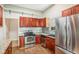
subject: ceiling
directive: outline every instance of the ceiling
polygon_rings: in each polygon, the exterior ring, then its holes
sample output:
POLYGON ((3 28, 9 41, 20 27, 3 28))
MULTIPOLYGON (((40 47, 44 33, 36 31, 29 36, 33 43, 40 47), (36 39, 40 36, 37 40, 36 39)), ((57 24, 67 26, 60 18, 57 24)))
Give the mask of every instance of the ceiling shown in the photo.
POLYGON ((39 11, 43 11, 47 9, 53 5, 54 4, 14 4, 14 6, 26 8, 39 11))

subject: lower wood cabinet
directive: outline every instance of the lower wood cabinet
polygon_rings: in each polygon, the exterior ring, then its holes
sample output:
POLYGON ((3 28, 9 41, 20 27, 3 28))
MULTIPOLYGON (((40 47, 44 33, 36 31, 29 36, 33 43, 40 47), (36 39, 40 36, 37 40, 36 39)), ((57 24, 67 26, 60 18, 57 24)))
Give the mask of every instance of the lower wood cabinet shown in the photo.
POLYGON ((51 50, 55 50, 55 39, 48 37, 46 39, 46 47, 50 49, 51 50))
POLYGON ((40 44, 41 42, 40 41, 40 37, 41 39, 40 35, 36 35, 35 39, 36 43, 36 44, 40 44))
POLYGON ((24 42, 25 44, 24 37, 24 36, 19 36, 19 47, 24 47, 24 42))
POLYGON ((40 39, 41 37, 40 42, 41 43, 43 47, 50 49, 50 50, 54 52, 52 53, 55 53, 55 38, 49 37, 50 36, 41 35, 40 39))

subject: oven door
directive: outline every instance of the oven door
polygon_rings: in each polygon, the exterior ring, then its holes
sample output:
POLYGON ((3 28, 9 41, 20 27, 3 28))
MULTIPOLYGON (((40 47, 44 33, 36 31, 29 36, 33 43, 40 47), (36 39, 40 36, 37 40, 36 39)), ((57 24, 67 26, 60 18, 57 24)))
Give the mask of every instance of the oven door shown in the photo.
POLYGON ((25 38, 25 45, 28 44, 35 43, 35 37, 33 36, 28 36, 26 37, 25 38))

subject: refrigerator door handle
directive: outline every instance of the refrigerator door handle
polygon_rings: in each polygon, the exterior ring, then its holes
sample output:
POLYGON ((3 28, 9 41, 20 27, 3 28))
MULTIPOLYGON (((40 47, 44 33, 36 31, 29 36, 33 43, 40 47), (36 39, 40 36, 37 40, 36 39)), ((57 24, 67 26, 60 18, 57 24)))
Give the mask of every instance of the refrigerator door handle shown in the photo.
MULTIPOLYGON (((68 47, 71 47, 71 45, 70 45, 72 40, 71 39, 71 35, 70 37, 68 47)), ((68 30, 70 30, 70 27, 68 25, 68 30)))
POLYGON ((66 37, 65 45, 67 49, 67 26, 65 25, 66 37))

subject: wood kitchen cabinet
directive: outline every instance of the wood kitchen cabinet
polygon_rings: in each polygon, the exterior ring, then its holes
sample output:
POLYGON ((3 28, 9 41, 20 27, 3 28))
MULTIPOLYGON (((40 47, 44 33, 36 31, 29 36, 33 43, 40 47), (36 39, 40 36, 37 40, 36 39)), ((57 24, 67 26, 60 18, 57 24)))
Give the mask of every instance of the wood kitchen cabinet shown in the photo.
POLYGON ((40 35, 36 35, 35 39, 36 43, 36 44, 40 44, 41 43, 40 40, 41 39, 40 35))
POLYGON ((33 25, 33 19, 32 18, 29 18, 28 22, 29 21, 28 25, 30 26, 28 27, 32 27, 33 25))
POLYGON ((68 16, 72 15, 72 8, 65 10, 62 12, 62 16, 68 16))
POLYGON ((54 54, 55 52, 55 38, 52 38, 48 36, 42 35, 41 36, 40 42, 42 47, 47 48, 53 52, 54 54))
POLYGON ((0 26, 3 26, 3 9, 0 5, 0 26))
POLYGON ((24 36, 19 36, 19 45, 20 47, 24 47, 25 41, 24 40, 24 36))
POLYGON ((46 37, 46 47, 51 50, 55 51, 55 39, 50 37, 46 37))
POLYGON ((43 27, 46 27, 46 18, 44 18, 43 21, 43 27))
POLYGON ((24 17, 20 17, 20 27, 46 27, 46 18, 39 18, 41 19, 36 18, 24 17))
POLYGON ((22 17, 20 17, 20 27, 23 27, 24 25, 24 18, 22 17))
POLYGON ((32 18, 32 22, 30 23, 33 24, 29 27, 36 27, 36 18, 32 18))
POLYGON ((29 21, 29 27, 37 27, 37 22, 38 24, 37 18, 30 18, 29 21))
POLYGON ((35 21, 35 25, 36 23, 35 27, 46 27, 46 18, 38 18, 40 19, 36 18, 35 21))
POLYGON ((79 12, 79 5, 77 5, 74 7, 73 8, 75 12, 75 14, 78 14, 79 12))
POLYGON ((20 17, 20 27, 32 27, 33 25, 33 19, 28 17, 20 17))
POLYGON ((62 12, 62 16, 68 16, 72 15, 77 14, 79 13, 79 5, 75 5, 77 6, 74 6, 70 8, 63 11, 62 12))
POLYGON ((28 27, 29 25, 29 18, 25 17, 20 17, 20 27, 28 27))
POLYGON ((25 24, 24 22, 25 26, 25 27, 29 27, 30 26, 29 23, 29 19, 31 18, 26 17, 24 18, 25 24))
POLYGON ((39 26, 42 27, 46 27, 46 18, 43 18, 39 19, 39 26))
POLYGON ((40 27, 40 19, 36 19, 36 27, 40 27))

